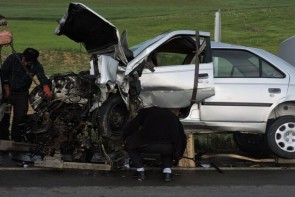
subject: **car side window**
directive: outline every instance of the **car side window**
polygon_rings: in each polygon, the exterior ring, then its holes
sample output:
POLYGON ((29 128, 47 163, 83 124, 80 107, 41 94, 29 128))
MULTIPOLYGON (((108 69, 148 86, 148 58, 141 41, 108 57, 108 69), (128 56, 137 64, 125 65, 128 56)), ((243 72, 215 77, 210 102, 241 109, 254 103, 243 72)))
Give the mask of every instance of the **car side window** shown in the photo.
POLYGON ((165 66, 178 65, 182 65, 187 55, 187 54, 176 53, 166 52, 159 52, 158 54, 157 52, 158 63, 157 61, 158 66, 165 66))
POLYGON ((285 76, 272 65, 263 59, 256 55, 247 51, 243 50, 236 50, 215 49, 213 52, 214 74, 214 77, 219 78, 282 78, 285 76))
POLYGON ((279 78, 283 78, 284 76, 283 74, 273 67, 272 66, 271 67, 269 63, 263 60, 262 61, 262 77, 279 78))
MULTIPOLYGON (((147 62, 152 64, 154 66, 175 66, 191 64, 195 64, 195 53, 196 49, 195 36, 189 35, 178 35, 171 38, 167 41, 161 45, 149 54, 147 58, 147 62)), ((211 54, 211 49, 210 40, 206 37, 200 37, 200 43, 202 46, 202 52, 199 56, 200 63, 207 63, 212 61, 211 54)))
POLYGON ((236 68, 231 62, 224 58, 220 57, 213 57, 214 71, 214 77, 226 78, 233 77, 241 77, 243 76, 241 72, 237 69, 236 68))

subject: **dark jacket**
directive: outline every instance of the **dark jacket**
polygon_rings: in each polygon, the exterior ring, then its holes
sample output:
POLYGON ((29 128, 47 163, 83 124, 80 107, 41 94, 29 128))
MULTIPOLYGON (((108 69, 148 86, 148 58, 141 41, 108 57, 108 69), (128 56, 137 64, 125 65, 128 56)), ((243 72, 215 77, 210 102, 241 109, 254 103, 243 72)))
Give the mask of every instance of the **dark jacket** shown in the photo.
MULTIPOLYGON (((1 76, 3 85, 8 83, 10 87, 12 92, 22 92, 27 91, 30 87, 32 83, 32 79, 26 72, 26 71, 21 64, 20 60, 22 59, 22 53, 16 53, 9 55, 4 62, 2 66, 1 72, 1 76)), ((45 75, 43 67, 39 62, 37 59, 30 67, 27 67, 28 71, 32 74, 37 76, 38 79, 42 86, 50 84, 48 79, 45 75)))
POLYGON ((127 125, 124 132, 124 138, 126 142, 125 146, 127 150, 140 147, 148 144, 161 143, 172 143, 174 147, 175 154, 175 159, 179 160, 182 156, 186 147, 187 140, 184 131, 183 127, 179 120, 177 116, 167 109, 163 108, 155 107, 151 107, 149 108, 145 108, 140 110, 137 116, 131 121, 127 125))

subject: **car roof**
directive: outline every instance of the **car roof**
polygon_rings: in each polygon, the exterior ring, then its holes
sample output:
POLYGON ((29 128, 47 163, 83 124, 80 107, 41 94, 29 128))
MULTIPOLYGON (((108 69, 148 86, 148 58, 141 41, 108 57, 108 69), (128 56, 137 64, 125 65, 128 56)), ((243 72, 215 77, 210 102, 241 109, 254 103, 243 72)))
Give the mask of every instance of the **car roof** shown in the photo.
POLYGON ((245 49, 249 48, 249 47, 238 45, 226 43, 220 42, 211 41, 211 47, 214 48, 219 48, 223 49, 221 48, 232 49, 245 49))

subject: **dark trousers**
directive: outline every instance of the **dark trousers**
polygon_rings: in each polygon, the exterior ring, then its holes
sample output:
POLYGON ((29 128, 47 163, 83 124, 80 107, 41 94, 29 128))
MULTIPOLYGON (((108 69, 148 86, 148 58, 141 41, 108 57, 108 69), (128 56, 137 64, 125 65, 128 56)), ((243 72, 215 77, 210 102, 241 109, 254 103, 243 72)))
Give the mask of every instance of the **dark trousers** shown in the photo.
POLYGON ((26 116, 28 112, 28 108, 29 106, 28 102, 29 96, 29 91, 24 91, 26 92, 15 92, 11 93, 10 98, 10 103, 12 104, 13 108, 13 118, 11 132, 11 140, 18 141, 20 140, 20 135, 18 127, 18 123, 19 124, 26 121, 26 116))
POLYGON ((141 153, 159 154, 161 155, 162 165, 163 168, 171 168, 173 165, 173 145, 168 143, 163 143, 159 144, 152 144, 148 145, 138 148, 127 150, 128 153, 133 165, 135 168, 139 168, 143 167, 141 155, 141 153))
POLYGON ((9 133, 10 119, 10 113, 4 113, 4 115, 1 121, 0 122, 0 140, 9 140, 9 135, 10 131, 9 133))

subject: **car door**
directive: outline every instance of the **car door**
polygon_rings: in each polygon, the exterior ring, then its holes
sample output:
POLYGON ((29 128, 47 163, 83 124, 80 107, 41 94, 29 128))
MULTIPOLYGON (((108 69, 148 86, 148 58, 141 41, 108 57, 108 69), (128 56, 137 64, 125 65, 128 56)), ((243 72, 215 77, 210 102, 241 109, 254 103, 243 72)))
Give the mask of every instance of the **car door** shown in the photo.
MULTIPOLYGON (((166 53, 157 53, 158 57, 157 56, 158 61, 155 67, 153 72, 148 69, 144 69, 141 78, 141 90, 140 97, 143 102, 148 105, 156 105, 161 107, 170 108, 183 108, 189 106, 191 102, 193 92, 195 72, 195 64, 183 64, 186 54, 169 53, 165 52, 166 53)), ((197 98, 196 98, 198 102, 210 96, 214 95, 213 70, 213 62, 207 63, 201 63, 199 67, 197 98)))
POLYGON ((234 49, 213 49, 214 73, 215 95, 202 102, 200 106, 200 120, 207 122, 247 122, 260 123, 265 121, 268 115, 268 112, 273 103, 286 96, 289 78, 289 76, 278 69, 270 62, 262 58, 258 55, 246 50, 234 49))

